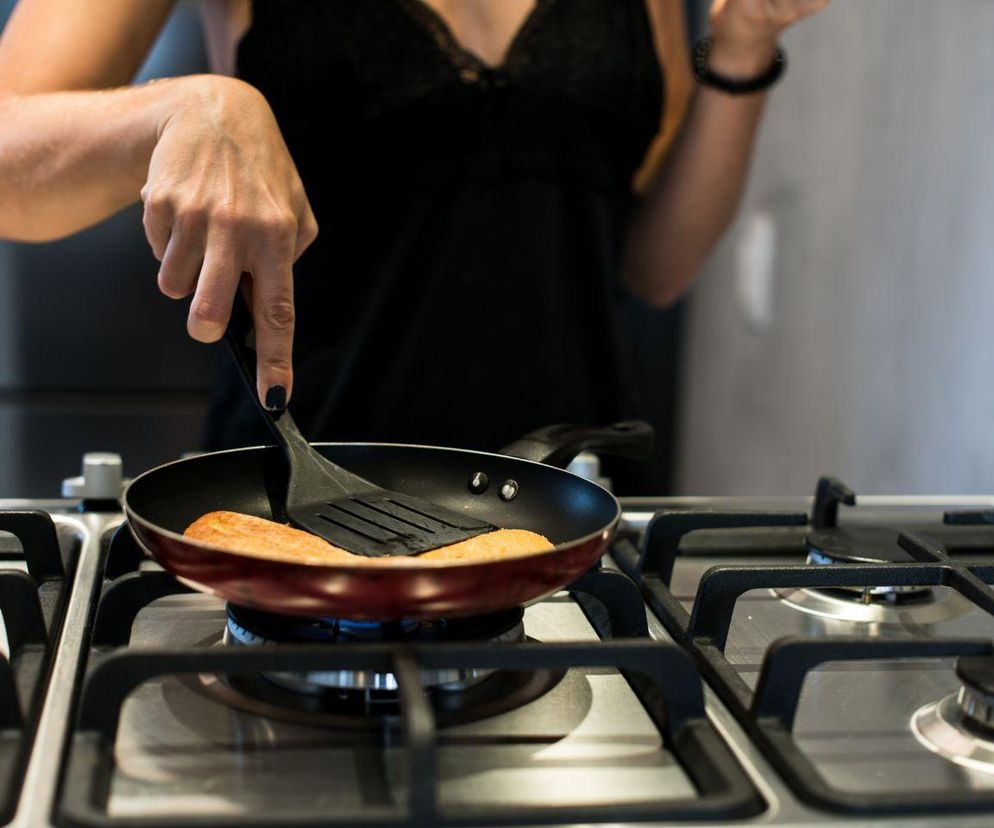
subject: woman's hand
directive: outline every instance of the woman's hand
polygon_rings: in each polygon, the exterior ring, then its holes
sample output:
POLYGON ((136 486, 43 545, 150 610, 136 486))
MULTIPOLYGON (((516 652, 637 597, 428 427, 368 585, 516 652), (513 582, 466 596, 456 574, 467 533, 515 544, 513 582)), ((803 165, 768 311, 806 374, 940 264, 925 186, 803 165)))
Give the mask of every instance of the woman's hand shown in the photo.
MULTIPOLYGON (((652 305, 662 308, 672 304, 687 290, 734 217, 745 187, 755 138, 767 95, 761 94, 731 95, 701 84, 676 139, 655 174, 645 184, 640 208, 630 227, 625 254, 625 272, 632 289, 652 305)), ((764 76, 772 67, 780 34, 790 25, 826 7, 830 0, 713 0, 710 13, 712 43, 708 59, 710 70, 731 80, 753 80, 764 76)), ((686 85, 692 84, 689 63, 679 45, 661 54, 670 79, 684 71, 686 85)), ((669 9, 682 6, 673 0, 656 0, 657 6, 669 9)))
POLYGON ((251 274, 251 299, 258 358, 257 393, 269 408, 283 408, 292 388, 292 342, 294 327, 292 265, 317 235, 317 226, 303 187, 270 108, 261 93, 242 81, 220 76, 198 76, 172 81, 177 91, 160 124, 142 195, 146 236, 161 266, 157 281, 162 292, 175 300, 193 294, 187 325, 190 336, 209 343, 223 337, 243 271, 251 274))
POLYGON ((709 60, 712 69, 717 73, 735 78, 746 78, 762 74, 772 63, 779 37, 784 30, 806 17, 825 8, 831 0, 714 0, 710 12, 710 25, 713 45, 709 60))

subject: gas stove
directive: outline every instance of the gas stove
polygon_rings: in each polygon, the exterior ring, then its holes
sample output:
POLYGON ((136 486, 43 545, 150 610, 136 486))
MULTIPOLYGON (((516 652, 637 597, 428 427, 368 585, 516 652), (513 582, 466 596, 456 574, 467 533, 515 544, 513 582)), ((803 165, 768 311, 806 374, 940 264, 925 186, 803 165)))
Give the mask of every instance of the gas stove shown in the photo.
POLYGON ((623 528, 602 564, 556 595, 526 608, 471 618, 385 624, 275 616, 192 591, 142 555, 119 513, 120 467, 112 456, 90 457, 90 475, 67 484, 71 499, 1 502, 0 582, 4 659, 0 659, 0 823, 19 826, 576 825, 592 824, 988 826, 994 816, 994 497, 856 497, 841 481, 822 479, 813 498, 625 498, 623 528))

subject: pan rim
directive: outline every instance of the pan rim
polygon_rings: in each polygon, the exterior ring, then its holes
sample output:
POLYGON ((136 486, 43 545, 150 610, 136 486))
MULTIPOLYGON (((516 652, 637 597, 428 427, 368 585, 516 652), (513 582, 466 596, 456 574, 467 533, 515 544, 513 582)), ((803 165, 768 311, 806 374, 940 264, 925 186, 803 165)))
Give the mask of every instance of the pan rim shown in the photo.
MULTIPOLYGON (((314 447, 330 446, 404 448, 466 454, 535 465, 567 475, 605 493, 614 503, 615 510, 611 520, 595 531, 547 549, 508 558, 483 560, 474 562, 437 560, 423 561, 418 565, 402 564, 393 565, 381 564, 358 567, 369 572, 414 572, 443 569, 452 570, 500 564, 554 554, 592 541, 606 535, 609 539, 620 522, 622 511, 620 503, 613 493, 593 482, 562 468, 537 461, 492 452, 431 445, 402 443, 325 441, 309 443, 314 447)), ((124 513, 129 524, 133 521, 148 531, 178 542, 190 545, 207 553, 293 566, 309 567, 322 570, 341 570, 354 571, 358 564, 337 564, 303 561, 292 561, 246 554, 215 546, 159 526, 139 515, 129 502, 130 490, 141 481, 156 472, 174 465, 191 462, 201 457, 275 449, 280 450, 273 444, 221 450, 169 461, 142 472, 127 484, 121 498, 124 513)), ((129 529, 146 554, 155 557, 129 525, 129 529)))

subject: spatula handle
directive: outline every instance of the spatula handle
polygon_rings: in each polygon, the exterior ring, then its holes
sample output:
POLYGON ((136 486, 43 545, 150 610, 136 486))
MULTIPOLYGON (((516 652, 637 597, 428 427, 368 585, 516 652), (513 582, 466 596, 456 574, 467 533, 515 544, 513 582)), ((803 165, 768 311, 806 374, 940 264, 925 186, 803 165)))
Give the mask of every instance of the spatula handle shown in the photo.
POLYGON ((271 412, 262 405, 256 390, 256 371, 257 365, 254 324, 246 304, 239 295, 233 303, 231 316, 224 338, 225 343, 254 404, 286 454, 290 469, 290 498, 296 490, 304 491, 320 483, 326 485, 332 480, 346 491, 354 493, 374 487, 369 481, 342 468, 317 453, 300 431, 288 410, 280 412, 271 412), (309 476, 313 471, 319 476, 312 480, 309 476))

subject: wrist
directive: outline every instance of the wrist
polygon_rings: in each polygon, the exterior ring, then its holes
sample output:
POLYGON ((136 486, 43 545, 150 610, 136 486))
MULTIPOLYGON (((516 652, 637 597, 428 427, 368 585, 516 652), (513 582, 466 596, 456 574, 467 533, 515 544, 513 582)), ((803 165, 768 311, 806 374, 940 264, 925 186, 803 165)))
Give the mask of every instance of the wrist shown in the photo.
POLYGON ((139 85, 119 90, 111 90, 101 94, 108 95, 121 95, 119 107, 123 118, 121 124, 127 137, 121 146, 121 162, 132 170, 136 181, 142 184, 147 176, 149 164, 168 121, 177 110, 177 84, 186 78, 154 79, 139 85))
POLYGON ((693 51, 692 67, 698 82, 703 86, 713 88, 723 93, 738 96, 762 93, 778 82, 787 65, 786 54, 778 47, 774 48, 772 59, 767 67, 761 71, 752 71, 748 74, 735 74, 747 70, 747 64, 743 62, 719 64, 723 67, 717 70, 712 59, 713 41, 709 36, 699 40, 693 51))
POLYGON ((750 79, 761 75, 769 70, 777 55, 777 42, 775 38, 745 42, 726 38, 716 32, 712 37, 712 44, 708 60, 709 68, 717 74, 734 79, 750 79))
POLYGON ((232 110, 240 110, 243 114, 254 104, 264 100, 255 88, 240 80, 222 75, 200 74, 151 81, 147 84, 154 97, 154 117, 157 140, 174 117, 193 111, 200 113, 197 117, 216 118, 232 110))

